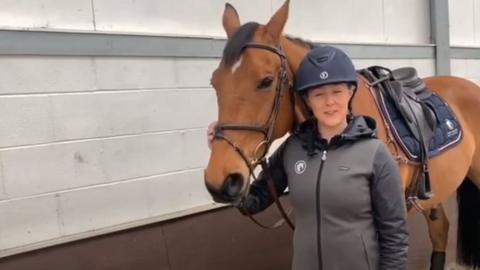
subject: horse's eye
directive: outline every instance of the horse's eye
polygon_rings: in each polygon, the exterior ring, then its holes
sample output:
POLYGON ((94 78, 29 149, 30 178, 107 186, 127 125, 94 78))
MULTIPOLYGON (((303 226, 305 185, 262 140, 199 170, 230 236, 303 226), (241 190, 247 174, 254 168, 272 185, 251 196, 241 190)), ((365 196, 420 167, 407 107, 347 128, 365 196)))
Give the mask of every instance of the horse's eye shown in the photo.
POLYGON ((273 81, 273 78, 271 77, 267 77, 265 78, 259 83, 258 88, 259 89, 264 89, 268 88, 272 85, 273 81))

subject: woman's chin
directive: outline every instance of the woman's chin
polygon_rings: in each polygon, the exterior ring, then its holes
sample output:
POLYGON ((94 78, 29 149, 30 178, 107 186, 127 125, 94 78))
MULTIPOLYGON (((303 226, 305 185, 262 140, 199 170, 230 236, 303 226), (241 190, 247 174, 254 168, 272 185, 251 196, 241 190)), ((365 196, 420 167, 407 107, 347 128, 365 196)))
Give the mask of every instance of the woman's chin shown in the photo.
POLYGON ((323 119, 319 121, 319 123, 322 127, 330 129, 333 129, 341 125, 342 123, 342 121, 338 119, 323 119))

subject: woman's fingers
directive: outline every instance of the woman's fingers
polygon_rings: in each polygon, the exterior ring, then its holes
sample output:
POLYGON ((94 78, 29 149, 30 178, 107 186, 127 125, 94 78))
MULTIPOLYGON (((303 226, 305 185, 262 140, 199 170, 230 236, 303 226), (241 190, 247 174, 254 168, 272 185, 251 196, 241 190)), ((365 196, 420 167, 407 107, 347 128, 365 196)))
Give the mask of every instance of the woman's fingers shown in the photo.
POLYGON ((208 146, 211 150, 211 145, 214 138, 214 133, 215 127, 217 123, 217 121, 213 121, 208 125, 207 132, 207 140, 208 146))

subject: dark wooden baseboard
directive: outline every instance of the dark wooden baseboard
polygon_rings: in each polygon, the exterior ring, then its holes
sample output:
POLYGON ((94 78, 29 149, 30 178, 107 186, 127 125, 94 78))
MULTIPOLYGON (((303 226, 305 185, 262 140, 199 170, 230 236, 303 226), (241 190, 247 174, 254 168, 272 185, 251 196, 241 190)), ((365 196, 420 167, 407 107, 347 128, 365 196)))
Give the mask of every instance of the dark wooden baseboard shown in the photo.
MULTIPOLYGON (((146 270, 273 270, 290 270, 292 252, 292 233, 287 226, 274 230, 267 230, 260 228, 233 208, 223 208, 168 221, 61 245, 0 259, 0 270, 146 270)), ((425 222, 420 214, 414 214, 409 217, 409 224, 411 235, 411 243, 409 255, 409 270, 426 269, 429 262, 431 249, 425 222)), ((451 222, 448 255, 448 262, 454 261, 455 255, 456 213, 455 202, 452 198, 446 206, 451 222)), ((273 207, 259 217, 267 223, 275 221, 278 217, 273 207)))

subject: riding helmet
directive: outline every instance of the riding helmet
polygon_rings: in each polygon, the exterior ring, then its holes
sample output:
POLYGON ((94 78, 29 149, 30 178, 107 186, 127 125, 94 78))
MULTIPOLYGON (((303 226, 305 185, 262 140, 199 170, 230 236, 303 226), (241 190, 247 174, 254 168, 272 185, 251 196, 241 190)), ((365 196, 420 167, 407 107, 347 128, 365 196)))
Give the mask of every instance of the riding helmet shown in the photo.
POLYGON ((302 61, 296 75, 296 91, 301 93, 311 88, 329 84, 340 83, 351 83, 357 86, 357 76, 355 68, 350 58, 340 49, 330 46, 320 46, 312 49, 305 57, 302 61))

